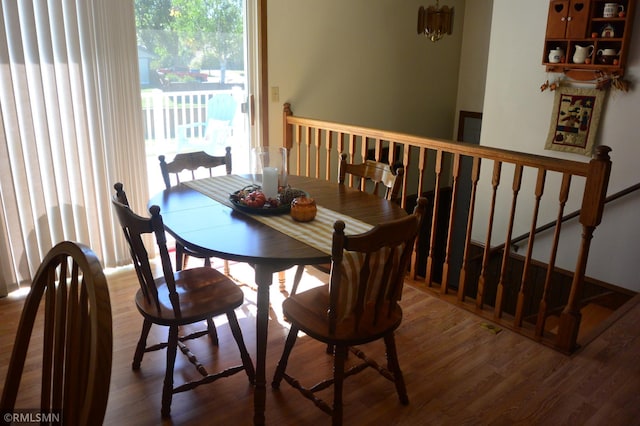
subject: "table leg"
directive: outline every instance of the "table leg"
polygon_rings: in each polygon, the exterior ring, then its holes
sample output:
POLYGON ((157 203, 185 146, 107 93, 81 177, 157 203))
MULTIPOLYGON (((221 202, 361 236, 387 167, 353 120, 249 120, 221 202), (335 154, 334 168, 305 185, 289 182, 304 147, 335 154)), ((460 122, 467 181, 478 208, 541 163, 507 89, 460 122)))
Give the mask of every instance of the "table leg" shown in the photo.
POLYGON ((269 288, 272 282, 273 270, 266 265, 257 264, 255 267, 255 279, 257 287, 256 352, 256 369, 254 397, 254 425, 265 425, 266 394, 266 373, 265 368, 268 331, 269 311, 269 288))

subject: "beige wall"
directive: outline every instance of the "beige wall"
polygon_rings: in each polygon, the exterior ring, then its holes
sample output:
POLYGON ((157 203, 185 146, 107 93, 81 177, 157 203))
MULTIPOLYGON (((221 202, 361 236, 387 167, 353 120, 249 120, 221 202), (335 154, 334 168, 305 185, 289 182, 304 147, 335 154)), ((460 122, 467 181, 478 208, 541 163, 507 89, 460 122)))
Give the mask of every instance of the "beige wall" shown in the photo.
POLYGON ((464 0, 452 0, 445 3, 455 7, 454 34, 434 43, 416 34, 418 7, 432 3, 421 0, 268 0, 268 31, 269 87, 279 87, 279 101, 269 100, 270 140, 282 141, 281 107, 284 102, 290 102, 296 115, 311 117, 441 138, 451 138, 454 124, 464 8, 464 0))
MULTIPOLYGON (((466 2, 465 9, 464 29, 461 54, 458 86, 457 111, 483 112, 483 108, 488 58, 488 54, 492 15, 493 0, 474 0, 466 2)), ((455 119, 456 126, 454 135, 457 135, 458 115, 457 113, 455 119)))

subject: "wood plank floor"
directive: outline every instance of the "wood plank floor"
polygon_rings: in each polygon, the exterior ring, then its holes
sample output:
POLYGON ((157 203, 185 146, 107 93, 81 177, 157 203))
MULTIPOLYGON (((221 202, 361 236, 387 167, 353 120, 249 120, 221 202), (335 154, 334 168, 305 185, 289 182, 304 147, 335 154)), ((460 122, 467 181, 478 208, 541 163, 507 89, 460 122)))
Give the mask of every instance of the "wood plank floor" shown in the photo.
MULTIPOLYGON (((495 334, 482 325, 486 321, 408 285, 402 303, 406 317, 397 333, 400 362, 404 372, 410 400, 408 407, 399 403, 392 385, 371 369, 347 380, 345 388, 345 424, 354 425, 624 425, 640 425, 640 302, 637 296, 617 320, 609 318, 610 326, 586 347, 569 357, 507 330, 495 334)), ((174 396, 171 419, 163 422, 160 417, 160 395, 165 366, 165 351, 146 354, 140 371, 131 371, 131 362, 142 321, 132 301, 137 285, 133 271, 127 268, 109 276, 114 326, 114 354, 111 386, 105 425, 204 425, 219 424, 248 425, 252 423, 253 393, 244 373, 174 396)), ((330 424, 329 418, 284 382, 279 390, 267 389, 267 423, 273 425, 315 425, 330 424)), ((331 361, 320 344, 302 336, 298 341, 290 361, 290 371, 299 374, 306 384, 312 384, 331 371, 331 361)), ((190 346, 208 369, 236 363, 239 357, 224 319, 217 318, 221 347, 213 348, 206 337, 190 346)), ((3 385, 23 299, 0 298, 0 375, 3 385)), ((271 379, 287 333, 287 325, 278 309, 283 298, 277 284, 271 288, 272 305, 267 358, 267 379, 271 379)), ((255 292, 244 286, 247 301, 237 312, 250 353, 255 353, 255 292)), ((26 380, 21 387, 19 407, 32 408, 37 397, 33 384, 37 382, 37 347, 30 356, 26 380)), ((175 382, 195 377, 193 368, 178 354, 175 382)), ((245 280, 249 271, 240 265, 233 265, 232 273, 245 280)), ((384 354, 380 345, 365 347, 368 354, 380 357, 384 354)), ((150 341, 166 337, 166 329, 152 329, 150 341)), ((304 285, 316 285, 320 282, 307 274, 304 285)))

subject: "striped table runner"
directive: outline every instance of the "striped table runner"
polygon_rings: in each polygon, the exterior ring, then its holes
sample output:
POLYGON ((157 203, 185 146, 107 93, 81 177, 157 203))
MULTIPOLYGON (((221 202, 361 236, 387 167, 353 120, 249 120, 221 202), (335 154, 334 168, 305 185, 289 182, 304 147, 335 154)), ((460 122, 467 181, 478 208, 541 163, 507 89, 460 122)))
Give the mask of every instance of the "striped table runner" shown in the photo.
MULTIPOLYGON (((256 220, 329 255, 331 254, 333 227, 336 220, 343 220, 346 226, 345 230, 347 234, 357 234, 366 232, 374 226, 358 220, 351 217, 317 205, 317 215, 313 221, 303 223, 293 220, 289 214, 273 215, 258 215, 246 214, 256 220)), ((182 183, 226 206, 232 207, 229 197, 230 194, 251 184, 250 180, 234 175, 226 175, 195 180, 182 183)))

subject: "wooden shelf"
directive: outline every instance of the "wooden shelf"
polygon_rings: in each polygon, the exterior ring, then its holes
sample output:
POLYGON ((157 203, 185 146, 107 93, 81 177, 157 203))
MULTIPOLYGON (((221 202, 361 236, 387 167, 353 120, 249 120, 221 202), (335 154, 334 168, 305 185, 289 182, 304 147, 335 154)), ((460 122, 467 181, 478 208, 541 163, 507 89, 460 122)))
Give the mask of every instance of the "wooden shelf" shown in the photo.
POLYGON ((594 23, 601 22, 624 22, 626 21, 626 17, 622 17, 604 18, 599 18, 595 17, 590 20, 594 23))
POLYGON ((592 80, 603 74, 608 75, 622 76, 624 72, 630 43, 636 0, 619 0, 615 3, 624 6, 624 16, 604 17, 603 12, 605 3, 611 3, 611 0, 550 0, 549 10, 542 62, 548 72, 559 72, 574 76, 581 76, 580 80, 592 80), (578 58, 574 58, 577 45, 590 51, 584 63, 577 63, 578 58), (549 56, 550 50, 559 49, 564 50, 564 57, 558 62, 550 62, 549 56), (614 55, 604 55, 605 49, 611 50, 614 55))

